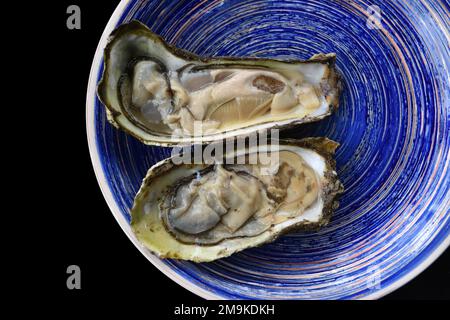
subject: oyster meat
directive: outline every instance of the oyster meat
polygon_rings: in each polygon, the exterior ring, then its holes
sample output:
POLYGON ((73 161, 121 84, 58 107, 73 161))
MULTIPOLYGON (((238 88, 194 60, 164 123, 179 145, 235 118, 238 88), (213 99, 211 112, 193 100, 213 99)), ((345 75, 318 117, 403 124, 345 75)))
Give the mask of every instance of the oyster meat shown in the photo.
POLYGON ((311 229, 321 227, 329 221, 332 211, 338 204, 335 197, 344 190, 337 177, 332 157, 338 144, 325 138, 308 138, 301 140, 282 140, 279 145, 261 145, 244 149, 238 149, 227 155, 222 163, 206 164, 174 164, 173 159, 167 159, 157 164, 150 169, 136 197, 131 211, 132 219, 132 228, 139 240, 149 249, 160 257, 191 260, 196 262, 209 261, 225 257, 244 249, 260 245, 273 240, 285 232, 295 229, 311 229))
POLYGON ((146 144, 167 145, 178 143, 201 143, 215 141, 240 135, 246 135, 259 130, 274 128, 285 128, 298 124, 318 120, 330 114, 337 107, 340 83, 335 67, 335 54, 319 54, 306 61, 281 61, 268 59, 246 58, 203 58, 171 46, 141 23, 134 21, 119 27, 114 31, 105 50, 103 76, 98 88, 98 96, 106 107, 110 122, 138 138, 146 144))

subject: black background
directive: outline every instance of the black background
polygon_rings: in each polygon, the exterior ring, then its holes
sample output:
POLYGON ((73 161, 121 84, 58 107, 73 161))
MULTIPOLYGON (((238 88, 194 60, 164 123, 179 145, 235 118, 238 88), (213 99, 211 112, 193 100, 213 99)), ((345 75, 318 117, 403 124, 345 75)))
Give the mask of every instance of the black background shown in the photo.
MULTIPOLYGON (((40 153, 50 153, 50 157, 37 157, 37 164, 42 166, 46 178, 51 180, 52 189, 43 191, 56 200, 46 206, 53 225, 44 244, 50 257, 40 258, 46 273, 42 279, 45 287, 51 289, 54 295, 69 301, 83 299, 91 300, 101 296, 120 298, 126 301, 137 292, 145 292, 140 298, 157 293, 160 306, 169 310, 174 303, 202 303, 202 300, 177 284, 153 267, 128 239, 115 220, 102 196, 91 163, 87 143, 85 121, 85 102, 88 76, 96 47, 105 26, 119 1, 61 1, 44 5, 47 18, 39 26, 39 31, 49 35, 38 49, 44 62, 37 67, 38 71, 57 80, 52 89, 61 97, 48 105, 50 115, 57 116, 59 120, 53 119, 51 126, 47 126, 41 130, 45 134, 49 149, 41 148, 40 153), (66 267, 71 264, 80 265, 82 273, 82 290, 68 290, 66 286, 66 267), (67 30, 66 25, 66 9, 69 4, 78 4, 81 8, 81 30, 67 30), (62 181, 69 170, 70 174, 70 181, 64 189, 53 187, 62 181)), ((450 250, 444 254, 425 271, 405 286, 383 298, 384 300, 405 299, 450 299, 450 250)))

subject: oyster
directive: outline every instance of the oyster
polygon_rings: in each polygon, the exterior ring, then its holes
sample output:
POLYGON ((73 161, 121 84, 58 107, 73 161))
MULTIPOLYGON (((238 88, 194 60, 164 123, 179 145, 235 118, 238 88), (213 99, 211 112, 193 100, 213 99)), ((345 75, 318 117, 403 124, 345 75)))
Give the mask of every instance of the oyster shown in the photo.
POLYGON ((339 77, 335 69, 335 54, 319 54, 306 61, 286 61, 252 58, 203 58, 171 46, 141 23, 134 21, 117 28, 112 34, 104 52, 104 72, 98 87, 98 96, 106 107, 109 121, 147 144, 160 145, 169 145, 177 143, 205 143, 272 128, 286 128, 297 124, 319 120, 328 115, 337 107, 340 86, 339 77))
POLYGON ((261 145, 244 149, 238 149, 226 155, 223 163, 203 164, 174 164, 172 157, 155 165, 149 170, 137 195, 131 212, 132 220, 131 225, 138 239, 149 249, 160 257, 190 260, 198 262, 210 261, 224 257, 247 248, 254 247, 273 240, 283 233, 295 229, 315 229, 327 224, 338 203, 335 197, 344 190, 335 173, 335 163, 332 157, 338 144, 326 138, 309 138, 301 140, 284 140, 276 145, 261 145))

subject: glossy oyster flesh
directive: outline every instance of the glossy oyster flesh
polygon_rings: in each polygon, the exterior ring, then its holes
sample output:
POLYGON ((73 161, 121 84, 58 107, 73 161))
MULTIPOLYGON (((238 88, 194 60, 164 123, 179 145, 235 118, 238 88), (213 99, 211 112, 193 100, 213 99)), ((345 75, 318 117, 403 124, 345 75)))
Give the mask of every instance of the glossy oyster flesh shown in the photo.
POLYGON ((283 128, 302 123, 318 120, 330 114, 337 105, 339 93, 339 78, 335 69, 335 54, 319 54, 306 61, 281 61, 268 59, 246 58, 203 58, 171 46, 141 23, 134 21, 119 27, 114 31, 105 50, 103 76, 98 88, 99 97, 106 107, 110 122, 138 138, 146 144, 167 145, 183 142, 193 143, 214 141, 239 135, 248 134, 262 129, 283 128))
POLYGON ((190 260, 198 262, 210 261, 231 255, 236 252, 274 240, 281 234, 294 229, 311 229, 318 228, 328 223, 332 212, 338 205, 335 197, 344 190, 335 173, 335 164, 332 157, 337 146, 336 142, 323 138, 309 138, 299 141, 285 140, 277 147, 265 145, 252 148, 242 149, 226 156, 226 161, 209 165, 205 164, 185 164, 175 165, 171 159, 167 159, 157 164, 150 169, 136 197, 131 211, 132 219, 132 227, 138 239, 149 249, 160 257, 190 260))

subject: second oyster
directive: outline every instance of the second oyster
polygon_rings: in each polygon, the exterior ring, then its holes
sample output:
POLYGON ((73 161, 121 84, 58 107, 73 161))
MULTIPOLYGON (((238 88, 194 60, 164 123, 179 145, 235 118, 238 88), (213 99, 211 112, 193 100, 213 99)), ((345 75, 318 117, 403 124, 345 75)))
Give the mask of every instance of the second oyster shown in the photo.
POLYGON ((175 164, 172 158, 166 159, 150 168, 135 199, 131 213, 133 230, 139 240, 149 249, 160 257, 190 260, 198 262, 210 261, 228 256, 236 252, 272 241, 282 234, 294 229, 316 229, 327 224, 333 211, 338 205, 336 198, 343 190, 343 186, 338 179, 333 158, 337 143, 325 138, 308 138, 301 140, 282 140, 275 150, 272 145, 260 145, 245 149, 239 149, 227 155, 224 163, 204 164, 175 164))

